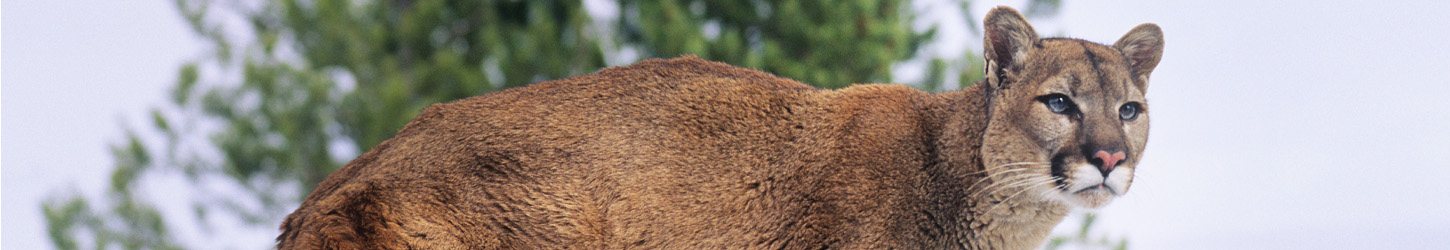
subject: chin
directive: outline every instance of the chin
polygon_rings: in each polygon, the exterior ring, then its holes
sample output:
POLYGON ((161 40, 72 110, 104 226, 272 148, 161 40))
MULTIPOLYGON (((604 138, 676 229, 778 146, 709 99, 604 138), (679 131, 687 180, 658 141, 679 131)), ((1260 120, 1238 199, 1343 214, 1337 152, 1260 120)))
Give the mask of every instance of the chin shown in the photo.
POLYGON ((1103 188, 1090 188, 1092 189, 1082 190, 1068 194, 1067 191, 1063 191, 1062 198, 1069 204, 1075 207, 1090 209, 1095 209, 1103 207, 1115 199, 1118 195, 1103 188))
POLYGON ((1089 209, 1097 209, 1105 206, 1110 203, 1116 198, 1126 193, 1130 184, 1134 168, 1128 167, 1116 169, 1106 176, 1102 176, 1094 166, 1085 164, 1077 167, 1069 181, 1059 188, 1054 190, 1052 197, 1074 207, 1089 209))

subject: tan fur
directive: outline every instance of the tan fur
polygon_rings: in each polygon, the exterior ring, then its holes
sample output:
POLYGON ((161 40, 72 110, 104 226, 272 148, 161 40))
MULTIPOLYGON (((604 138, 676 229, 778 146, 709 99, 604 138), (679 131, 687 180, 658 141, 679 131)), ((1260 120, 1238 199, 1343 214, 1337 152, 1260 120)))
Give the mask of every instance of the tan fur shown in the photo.
POLYGON ((647 60, 631 66, 606 69, 594 74, 540 83, 429 107, 399 133, 329 176, 283 224, 278 249, 863 249, 1025 249, 1038 247, 1073 203, 1052 183, 1013 183, 1052 174, 1049 164, 1007 165, 1011 163, 1050 161, 1056 154, 1064 164, 1080 163, 1089 157, 1077 154, 1084 138, 1130 144, 1129 157, 1119 168, 1135 167, 1147 135, 1147 115, 1117 130, 1115 106, 1126 100, 1141 102, 1148 72, 1156 64, 1162 42, 1156 27, 1129 35, 1151 39, 1123 37, 1135 52, 1071 39, 1038 40, 1017 12, 1002 7, 989 14, 987 29, 991 80, 960 91, 932 95, 901 85, 859 85, 835 91, 823 90, 757 71, 686 57, 668 60, 647 60), (1052 113, 1035 98, 1047 91, 1073 91, 1084 111, 1082 120, 1052 113), (1100 70, 1093 70, 1083 50, 1097 51, 1100 70))

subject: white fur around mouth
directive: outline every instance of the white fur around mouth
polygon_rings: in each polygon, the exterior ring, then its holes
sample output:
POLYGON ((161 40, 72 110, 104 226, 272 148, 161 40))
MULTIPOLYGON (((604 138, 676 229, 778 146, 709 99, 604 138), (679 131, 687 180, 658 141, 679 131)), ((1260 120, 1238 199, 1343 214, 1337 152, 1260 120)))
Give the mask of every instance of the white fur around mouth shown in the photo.
POLYGON ((1074 194, 1079 194, 1087 192, 1100 191, 1105 191, 1111 193, 1109 194, 1118 195, 1118 193, 1110 187, 1101 184, 1096 186, 1092 186, 1075 191, 1071 192, 1074 194))
POLYGON ((1111 171, 1107 177, 1102 176, 1096 166, 1088 164, 1083 164, 1075 167, 1070 173, 1069 185, 1061 190, 1058 197, 1073 205, 1086 208, 1096 208, 1104 206, 1114 198, 1126 192, 1134 168, 1117 168, 1111 171))

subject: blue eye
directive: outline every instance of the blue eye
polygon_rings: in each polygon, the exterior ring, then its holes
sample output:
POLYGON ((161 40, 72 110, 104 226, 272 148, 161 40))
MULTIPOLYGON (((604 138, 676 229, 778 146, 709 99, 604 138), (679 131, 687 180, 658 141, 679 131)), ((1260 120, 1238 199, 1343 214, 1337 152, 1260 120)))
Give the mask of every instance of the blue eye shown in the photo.
POLYGON ((1066 102, 1064 98, 1058 97, 1049 99, 1047 104, 1050 109, 1054 112, 1060 113, 1066 110, 1067 108, 1066 102))
POLYGON ((1125 121, 1129 121, 1134 120, 1138 116, 1139 110, 1136 103, 1128 103, 1121 106, 1119 111, 1120 113, 1120 119, 1125 121))
POLYGON ((1074 110, 1074 104, 1069 100, 1067 96, 1059 94, 1054 94, 1037 98, 1042 102, 1054 113, 1068 113, 1074 110))

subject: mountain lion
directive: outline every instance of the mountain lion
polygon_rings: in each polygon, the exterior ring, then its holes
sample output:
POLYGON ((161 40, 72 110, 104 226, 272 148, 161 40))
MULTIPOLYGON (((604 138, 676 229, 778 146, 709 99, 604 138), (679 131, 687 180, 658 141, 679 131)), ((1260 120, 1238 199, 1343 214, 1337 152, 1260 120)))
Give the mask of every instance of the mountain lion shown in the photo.
POLYGON ((689 57, 645 61, 592 74, 530 85, 429 107, 392 138, 355 159, 327 178, 281 226, 279 249, 1026 249, 1040 247, 1052 228, 1074 207, 1097 208, 1128 191, 1148 136, 1150 109, 1144 97, 1150 74, 1160 60, 1163 43, 1160 29, 1154 23, 1137 26, 1111 46, 1069 38, 1040 38, 1019 12, 998 6, 985 19, 986 79, 962 90, 932 95, 903 85, 864 84, 837 90, 824 90, 762 72, 689 57))

